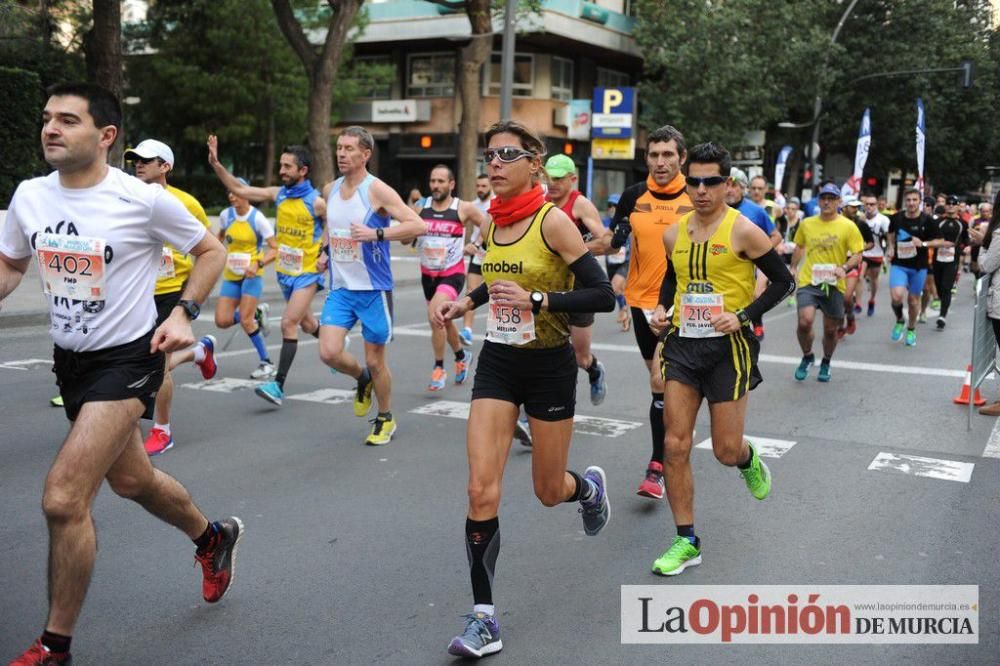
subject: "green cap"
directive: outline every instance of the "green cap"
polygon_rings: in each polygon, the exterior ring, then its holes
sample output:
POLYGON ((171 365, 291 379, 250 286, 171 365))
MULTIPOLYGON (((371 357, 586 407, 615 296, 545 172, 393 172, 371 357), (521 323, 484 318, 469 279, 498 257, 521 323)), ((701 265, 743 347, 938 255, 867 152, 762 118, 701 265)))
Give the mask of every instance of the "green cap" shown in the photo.
POLYGON ((558 154, 549 158, 545 164, 545 170, 550 178, 562 178, 569 174, 576 173, 576 166, 573 161, 569 156, 562 154, 558 154))

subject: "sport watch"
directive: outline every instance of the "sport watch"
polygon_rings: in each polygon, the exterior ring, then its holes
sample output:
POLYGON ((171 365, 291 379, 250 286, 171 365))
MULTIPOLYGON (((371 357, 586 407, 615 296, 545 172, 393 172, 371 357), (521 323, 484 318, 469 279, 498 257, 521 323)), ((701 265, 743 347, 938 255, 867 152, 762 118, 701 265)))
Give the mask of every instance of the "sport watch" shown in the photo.
POLYGON ((734 313, 737 317, 739 321, 741 326, 746 326, 748 327, 752 325, 749 315, 745 311, 744 309, 739 309, 734 313))
POLYGON ((532 291, 530 295, 530 299, 532 304, 532 314, 538 314, 540 313, 544 298, 544 294, 539 291, 532 291))
POLYGON ((177 305, 183 309, 189 320, 196 320, 200 314, 200 305, 196 302, 192 300, 180 300, 177 305))

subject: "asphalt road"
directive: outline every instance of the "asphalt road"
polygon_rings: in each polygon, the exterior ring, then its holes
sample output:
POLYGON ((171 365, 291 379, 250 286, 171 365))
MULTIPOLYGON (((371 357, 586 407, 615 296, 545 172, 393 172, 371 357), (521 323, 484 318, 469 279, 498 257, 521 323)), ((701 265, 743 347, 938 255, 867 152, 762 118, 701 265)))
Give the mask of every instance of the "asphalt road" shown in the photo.
MULTIPOLYGON (((735 664, 996 664, 1000 658, 1000 576, 996 564, 1000 518, 1000 431, 992 441, 994 420, 976 415, 967 433, 965 411, 954 404, 970 349, 971 284, 966 275, 946 332, 922 326, 916 348, 890 343, 888 300, 839 350, 832 383, 795 382, 794 308, 783 305, 768 317, 761 368, 765 381, 751 396, 746 433, 769 441, 774 490, 764 503, 752 500, 735 471, 719 465, 708 450, 694 450, 697 522, 705 562, 674 579, 653 577, 648 568, 674 536, 668 507, 634 495, 649 455, 648 387, 632 335, 618 332, 612 315, 598 316, 595 350, 608 368, 610 392, 603 406, 590 406, 583 372, 578 388, 580 419, 570 458, 572 469, 601 464, 608 473, 613 519, 598 537, 585 537, 576 507, 543 508, 531 492, 529 451, 513 446, 500 516, 502 543, 495 586, 505 649, 490 662, 512 664, 730 663, 735 664), (978 584, 981 634, 977 645, 673 645, 623 645, 620 640, 620 585, 816 584, 978 584)), ((396 293, 397 330, 390 352, 398 433, 389 447, 365 447, 366 421, 353 416, 348 398, 353 382, 322 367, 312 341, 302 344, 285 391, 292 398, 275 410, 247 388, 256 357, 242 334, 221 358, 220 377, 230 379, 207 387, 191 366, 177 370, 173 424, 177 446, 154 462, 184 483, 210 518, 238 514, 246 524, 233 590, 217 607, 203 604, 191 544, 179 533, 103 488, 94 507, 100 550, 86 605, 74 639, 75 664, 451 664, 445 649, 472 603, 463 538, 466 471, 463 413, 472 382, 432 395, 424 391, 432 364, 422 296, 415 287, 396 293)), ((55 384, 46 362, 52 350, 44 328, 5 328, 0 321, 0 658, 10 658, 29 645, 44 625, 47 534, 39 504, 46 470, 68 428, 61 411, 47 406, 55 384)), ((698 418, 696 443, 708 437, 707 409, 698 418)), ((991 399, 998 389, 991 379, 984 388, 991 399)), ((211 315, 195 331, 211 332, 211 315)))

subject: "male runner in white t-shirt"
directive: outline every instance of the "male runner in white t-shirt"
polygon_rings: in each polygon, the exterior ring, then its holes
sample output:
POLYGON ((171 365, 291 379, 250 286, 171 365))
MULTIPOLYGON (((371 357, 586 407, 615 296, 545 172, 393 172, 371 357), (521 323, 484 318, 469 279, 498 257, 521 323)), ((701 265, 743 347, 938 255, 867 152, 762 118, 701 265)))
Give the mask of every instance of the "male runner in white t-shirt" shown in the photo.
POLYGON ((71 664, 70 640, 88 589, 96 555, 96 536, 90 508, 104 478, 118 495, 134 500, 152 514, 185 532, 197 545, 196 559, 203 565, 203 598, 215 603, 228 591, 242 523, 234 517, 210 523, 175 479, 152 466, 144 450, 138 419, 152 417, 154 400, 164 374, 164 353, 188 347, 195 341, 190 324, 222 270, 226 252, 218 241, 164 188, 146 184, 107 164, 108 153, 121 131, 121 106, 112 93, 92 84, 70 83, 53 86, 42 116, 41 141, 46 161, 56 169, 51 175, 22 182, 15 193, 0 238, 0 302, 18 286, 33 256, 37 261, 50 306, 55 371, 71 428, 47 475, 42 502, 50 537, 48 565, 49 611, 44 634, 12 664, 71 664), (155 331, 154 285, 164 242, 198 258, 178 306, 155 331))

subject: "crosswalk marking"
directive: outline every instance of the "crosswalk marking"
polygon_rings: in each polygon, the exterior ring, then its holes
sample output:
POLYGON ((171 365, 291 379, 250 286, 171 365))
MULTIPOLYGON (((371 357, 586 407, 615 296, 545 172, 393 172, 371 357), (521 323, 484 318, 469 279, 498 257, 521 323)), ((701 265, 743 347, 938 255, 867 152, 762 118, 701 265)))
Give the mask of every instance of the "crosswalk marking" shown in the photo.
MULTIPOLYGON (((746 439, 753 444, 758 453, 761 457, 776 458, 780 458, 798 443, 793 441, 760 437, 750 435, 746 435, 746 439)), ((698 444, 694 448, 712 450, 712 439, 708 438, 698 444)))
POLYGON ((975 465, 971 463, 884 452, 880 452, 869 466, 867 470, 894 472, 924 477, 968 483, 971 478, 975 465))
MULTIPOLYGON (((577 414, 574 418, 574 433, 584 435, 592 435, 613 438, 619 437, 630 431, 641 427, 643 423, 589 416, 577 414)), ((468 420, 470 404, 466 402, 438 400, 409 411, 418 414, 468 420)))
POLYGON ((50 359, 25 359, 21 360, 11 361, 0 364, 0 368, 15 370, 29 370, 38 367, 47 367, 52 365, 53 361, 50 359))
POLYGON ((182 384, 182 387, 215 392, 225 393, 256 388, 263 383, 256 380, 224 377, 200 382, 188 383, 182 384))
POLYGON ((353 402, 356 392, 354 390, 342 389, 327 388, 305 393, 285 396, 285 400, 296 400, 313 402, 327 404, 340 404, 348 402, 353 402))

